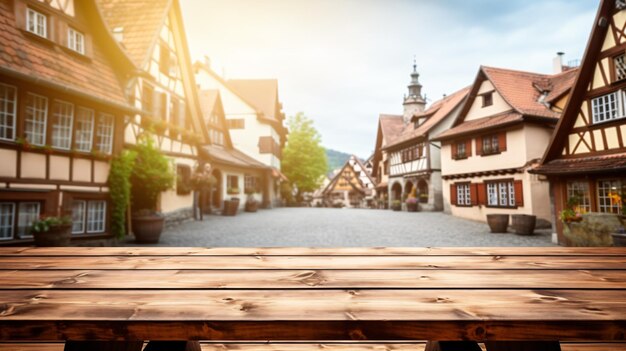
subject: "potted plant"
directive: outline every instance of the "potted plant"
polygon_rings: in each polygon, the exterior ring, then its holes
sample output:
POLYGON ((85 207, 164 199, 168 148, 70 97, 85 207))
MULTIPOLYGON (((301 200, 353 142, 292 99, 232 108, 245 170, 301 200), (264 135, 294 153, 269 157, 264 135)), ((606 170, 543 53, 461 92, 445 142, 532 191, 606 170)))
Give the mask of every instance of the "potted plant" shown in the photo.
POLYGON ((31 228, 35 245, 42 247, 56 247, 69 246, 71 235, 71 229, 72 223, 70 218, 66 216, 61 217, 51 216, 46 216, 37 220, 33 223, 31 228))
POLYGON ((419 196, 419 202, 422 203, 428 203, 428 194, 424 193, 420 193, 419 196))
POLYGON ((254 190, 248 189, 250 190, 246 190, 247 198, 246 197, 245 210, 247 212, 257 212, 258 208, 258 202, 254 197, 254 190))
POLYGON ((402 204, 400 200, 393 200, 391 203, 391 209, 394 211, 401 211, 401 204, 402 204))
POLYGON ((491 233, 506 233, 509 221, 509 214, 487 214, 487 222, 490 228, 491 233))
POLYGON ((137 211, 131 216, 132 224, 132 229, 137 241, 143 243, 155 243, 159 240, 164 224, 164 218, 161 214, 157 212, 157 203, 160 193, 172 188, 174 180, 174 175, 170 167, 169 161, 155 146, 151 134, 142 134, 139 138, 135 150, 135 160, 131 174, 132 192, 132 208, 137 211))
POLYGON ((417 212, 418 210, 418 202, 417 198, 413 197, 408 197, 406 201, 405 201, 407 209, 407 212, 417 212))

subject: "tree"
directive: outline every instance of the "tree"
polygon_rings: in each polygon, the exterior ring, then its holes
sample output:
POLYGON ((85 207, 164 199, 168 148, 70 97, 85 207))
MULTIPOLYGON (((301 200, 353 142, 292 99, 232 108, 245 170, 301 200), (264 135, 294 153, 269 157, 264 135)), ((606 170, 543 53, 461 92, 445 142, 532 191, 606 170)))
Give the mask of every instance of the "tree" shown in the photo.
POLYGON ((287 176, 291 184, 297 191, 296 198, 301 201, 301 195, 306 192, 311 192, 317 189, 321 184, 323 175, 327 172, 328 166, 325 149, 321 145, 321 137, 317 130, 313 127, 313 121, 305 116, 301 111, 294 116, 291 116, 288 121, 289 135, 287 144, 283 151, 282 168, 283 173, 287 176))

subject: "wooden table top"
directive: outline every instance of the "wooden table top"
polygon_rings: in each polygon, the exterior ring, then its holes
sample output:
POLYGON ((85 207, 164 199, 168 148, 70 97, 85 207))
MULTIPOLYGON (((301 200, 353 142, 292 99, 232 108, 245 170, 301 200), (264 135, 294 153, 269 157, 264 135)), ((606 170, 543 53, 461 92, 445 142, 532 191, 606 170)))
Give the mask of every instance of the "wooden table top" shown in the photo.
POLYGON ((74 248, 0 248, 0 341, 39 340, 425 340, 517 340, 614 341, 626 339, 626 248, 341 248, 337 249, 291 248, 74 248))

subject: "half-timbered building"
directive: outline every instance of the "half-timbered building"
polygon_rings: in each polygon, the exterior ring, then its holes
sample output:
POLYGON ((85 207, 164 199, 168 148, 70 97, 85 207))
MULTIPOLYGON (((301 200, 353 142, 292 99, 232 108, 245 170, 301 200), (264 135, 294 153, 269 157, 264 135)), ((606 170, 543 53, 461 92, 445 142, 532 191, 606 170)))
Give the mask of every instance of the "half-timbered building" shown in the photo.
POLYGON ((372 160, 372 177, 375 181, 376 197, 379 207, 386 208, 390 205, 390 201, 401 199, 402 190, 399 184, 389 189, 389 173, 390 169, 389 160, 389 153, 385 150, 386 146, 392 143, 399 135, 404 127, 403 115, 395 115, 381 114, 378 121, 377 134, 374 153, 372 160))
POLYGON ((159 209, 170 219, 181 219, 192 215, 193 196, 189 182, 192 171, 200 164, 198 146, 208 140, 202 120, 202 114, 196 90, 196 86, 184 29, 180 5, 177 0, 97 0, 101 12, 109 29, 121 48, 137 67, 137 71, 129 77, 126 86, 129 101, 143 113, 131 116, 124 125, 124 146, 131 148, 135 145, 140 135, 147 131, 153 134, 162 153, 170 159, 177 178, 175 188, 160 194, 159 209))
POLYGON ((370 207, 373 205, 375 186, 374 180, 371 178, 362 162, 355 155, 351 155, 344 165, 334 176, 328 183, 322 192, 325 206, 337 207, 360 208, 370 207))
POLYGON ((532 214, 543 220, 550 220, 548 185, 546 181, 528 171, 537 165, 549 143, 552 132, 566 103, 570 89, 576 76, 576 69, 569 69, 553 75, 549 75, 488 67, 481 67, 459 116, 450 129, 434 138, 443 142, 441 151, 442 171, 445 210, 453 215, 485 222, 487 214, 495 213, 510 214, 532 214))
POLYGON ((422 210, 433 211, 443 211, 442 181, 441 174, 440 142, 431 141, 431 137, 439 134, 449 128, 455 120, 467 95, 469 88, 465 88, 431 104, 429 108, 424 111, 413 113, 411 119, 406 121, 400 135, 383 149, 389 156, 389 183, 391 189, 400 189, 402 199, 406 199, 413 191, 416 195, 422 210))
POLYGON ((93 1, 56 0, 52 1, 18 0, 6 0, 0 2, 0 159, 0 244, 16 243, 22 245, 31 239, 30 227, 33 221, 42 215, 71 215, 73 220, 72 233, 74 239, 108 237, 110 233, 108 215, 110 208, 107 184, 110 157, 123 148, 123 125, 126 117, 137 112, 127 100, 124 76, 133 71, 133 64, 117 49, 117 45, 105 26, 93 1))
MULTIPOLYGON (((625 214, 626 173, 626 7, 622 1, 602 0, 590 36, 577 80, 572 90, 571 98, 556 129, 554 136, 540 166, 534 171, 549 177, 554 208, 557 215, 568 206, 568 200, 574 200, 576 211, 583 213, 590 212, 625 214)), ((568 243, 563 234, 563 224, 556 220, 559 243, 568 243)))

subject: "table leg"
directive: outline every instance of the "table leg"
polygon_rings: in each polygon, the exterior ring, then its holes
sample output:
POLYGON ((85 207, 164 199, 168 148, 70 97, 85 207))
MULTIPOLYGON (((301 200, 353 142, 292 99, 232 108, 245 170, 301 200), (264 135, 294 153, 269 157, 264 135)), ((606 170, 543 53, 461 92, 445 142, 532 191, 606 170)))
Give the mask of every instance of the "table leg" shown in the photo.
POLYGON ((69 341, 68 339, 65 343, 64 351, 141 351, 143 346, 143 341, 129 341, 131 342, 123 341, 69 341))
POLYGON ((561 351, 560 345, 560 341, 486 341, 485 344, 487 351, 561 351))
POLYGON ((425 348, 425 351, 482 351, 480 347, 477 342, 469 341, 428 341, 425 348))
POLYGON ((150 341, 143 351, 201 351, 201 347, 199 341, 150 341))

